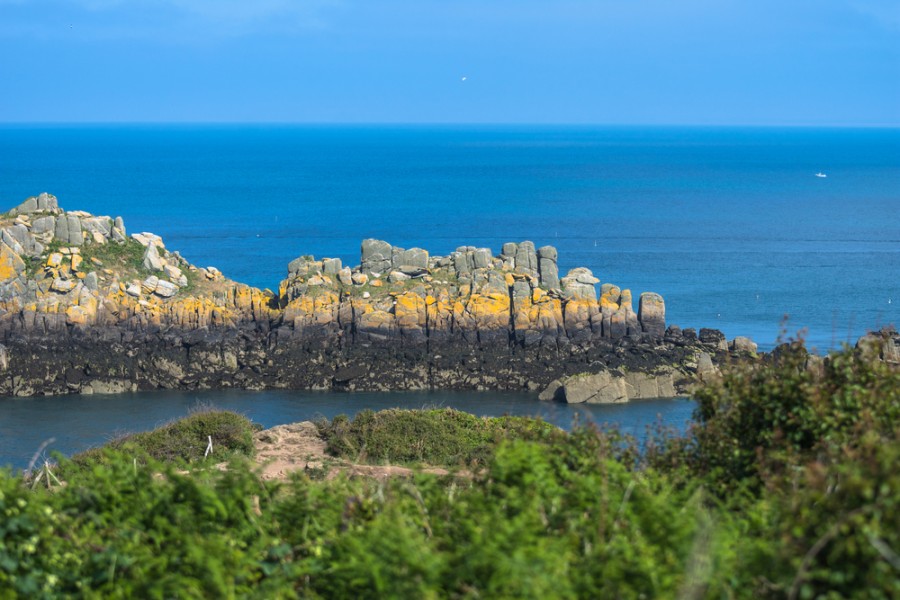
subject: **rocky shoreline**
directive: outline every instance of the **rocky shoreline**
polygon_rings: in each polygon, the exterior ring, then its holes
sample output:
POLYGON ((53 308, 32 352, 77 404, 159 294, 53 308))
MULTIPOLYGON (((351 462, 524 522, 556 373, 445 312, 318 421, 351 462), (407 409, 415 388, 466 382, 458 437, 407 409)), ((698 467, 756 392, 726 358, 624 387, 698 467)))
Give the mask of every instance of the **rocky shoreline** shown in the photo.
POLYGON ((217 268, 192 265, 151 232, 127 234, 122 219, 60 209, 56 197, 42 193, 0 216, 0 395, 99 393, 157 389, 298 389, 369 390, 453 389, 546 390, 551 383, 560 388, 573 376, 605 374, 610 394, 549 393, 549 398, 566 401, 610 402, 640 397, 684 394, 693 381, 726 360, 755 355, 756 345, 744 337, 728 342, 719 330, 667 327, 664 298, 652 292, 641 293, 636 312, 631 291, 600 280, 583 266, 560 275, 555 248, 526 242, 505 244, 497 256, 489 248, 461 247, 447 256, 431 256, 424 248, 402 249, 380 240, 362 241, 359 266, 345 267, 339 259, 301 257, 291 262, 277 293, 230 281, 217 268))

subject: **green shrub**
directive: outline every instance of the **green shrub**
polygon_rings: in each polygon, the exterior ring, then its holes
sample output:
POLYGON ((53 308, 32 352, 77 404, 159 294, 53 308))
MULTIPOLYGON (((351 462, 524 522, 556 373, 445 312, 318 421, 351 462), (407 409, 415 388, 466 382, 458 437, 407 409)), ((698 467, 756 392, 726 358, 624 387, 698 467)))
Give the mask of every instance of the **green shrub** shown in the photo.
POLYGON ((511 438, 537 439, 552 435, 559 431, 556 427, 538 420, 521 417, 480 417, 452 409, 413 410, 390 409, 378 412, 367 410, 361 411, 351 420, 345 415, 339 415, 330 422, 324 421, 318 423, 319 432, 327 442, 328 451, 336 456, 369 462, 416 463, 423 462, 436 465, 456 465, 487 462, 500 440, 511 438))
MULTIPOLYGON (((72 471, 66 486, 53 492, 45 490, 29 491, 7 473, 0 473, 0 538, 0 597, 75 597, 147 598, 158 597, 199 598, 229 598, 245 596, 261 588, 273 539, 260 525, 253 498, 260 498, 264 508, 269 491, 238 461, 226 472, 205 477, 178 474, 173 466, 151 461, 135 468, 130 455, 107 450, 104 466, 72 471)), ((283 590, 268 597, 293 596, 290 586, 281 586, 283 590)))
MULTIPOLYGON (((230 411, 212 410, 203 410, 151 431, 132 434, 118 439, 108 444, 105 448, 129 452, 138 457, 148 457, 160 462, 190 463, 203 459, 211 436, 213 451, 207 459, 216 462, 226 460, 234 453, 252 457, 254 453, 253 424, 244 416, 230 411)), ((86 466, 103 460, 104 448, 97 448, 75 455, 72 459, 73 465, 86 466)))
POLYGON ((803 598, 847 597, 880 599, 900 597, 900 474, 896 467, 900 461, 900 444, 896 441, 885 442, 876 435, 866 435, 852 446, 834 447, 802 469, 795 471, 768 499, 772 506, 771 522, 766 531, 767 548, 774 560, 758 567, 760 578, 781 595, 803 598))
POLYGON ((725 492, 740 485, 761 486, 768 477, 777 475, 794 465, 804 464, 829 448, 856 445, 864 434, 874 434, 886 440, 896 439, 895 427, 900 419, 900 370, 883 362, 867 358, 859 351, 848 349, 830 356, 819 366, 813 363, 801 342, 780 349, 771 360, 761 363, 740 363, 727 370, 721 379, 703 387, 695 394, 698 404, 692 442, 694 466, 698 472, 706 475, 709 483, 725 492))

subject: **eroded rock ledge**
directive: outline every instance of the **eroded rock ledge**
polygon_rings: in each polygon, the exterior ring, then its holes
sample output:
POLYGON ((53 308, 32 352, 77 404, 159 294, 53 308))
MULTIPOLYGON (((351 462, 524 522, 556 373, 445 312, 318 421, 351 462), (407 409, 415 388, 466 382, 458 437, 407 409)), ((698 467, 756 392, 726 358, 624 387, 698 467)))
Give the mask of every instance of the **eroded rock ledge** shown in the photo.
POLYGON ((87 393, 161 388, 420 389, 542 389, 555 379, 579 373, 621 369, 639 373, 668 368, 675 387, 692 378, 705 362, 755 352, 755 344, 742 337, 728 343, 719 331, 666 327, 664 298, 650 291, 640 294, 635 312, 631 291, 600 280, 583 266, 560 275, 555 247, 535 247, 531 241, 504 244, 497 256, 489 248, 461 247, 448 256, 431 256, 424 248, 402 249, 380 240, 363 240, 359 265, 351 268, 334 259, 303 256, 291 262, 277 294, 231 281, 216 268, 194 266, 150 232, 127 235, 122 219, 63 210, 53 195, 32 197, 0 218, 0 395, 87 393))

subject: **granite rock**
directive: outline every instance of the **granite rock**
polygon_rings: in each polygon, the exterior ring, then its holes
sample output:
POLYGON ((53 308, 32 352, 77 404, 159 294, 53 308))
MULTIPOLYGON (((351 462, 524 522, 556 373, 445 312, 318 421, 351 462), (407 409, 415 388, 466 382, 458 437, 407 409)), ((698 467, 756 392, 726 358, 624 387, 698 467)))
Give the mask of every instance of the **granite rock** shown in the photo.
POLYGON ((650 292, 645 292, 640 295, 638 317, 643 332, 648 334, 655 338, 662 338, 665 334, 666 330, 665 311, 665 304, 663 298, 658 294, 650 292))
POLYGON ((392 263, 393 247, 387 242, 382 240, 370 239, 365 239, 361 245, 361 271, 367 273, 375 273, 382 274, 387 272, 391 269, 392 263))
POLYGON ((155 244, 148 243, 145 250, 142 261, 143 267, 149 270, 158 272, 162 271, 166 265, 165 261, 161 257, 155 244))

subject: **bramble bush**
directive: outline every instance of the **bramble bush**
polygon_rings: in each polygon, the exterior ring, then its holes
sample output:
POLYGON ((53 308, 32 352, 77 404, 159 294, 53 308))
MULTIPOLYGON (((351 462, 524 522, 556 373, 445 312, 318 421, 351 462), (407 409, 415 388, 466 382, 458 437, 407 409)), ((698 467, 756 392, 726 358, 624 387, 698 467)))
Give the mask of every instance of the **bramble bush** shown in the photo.
POLYGON ((799 598, 842 597, 887 598, 900 597, 900 475, 895 469, 900 457, 900 369, 858 349, 847 348, 820 361, 810 357, 801 342, 782 346, 768 362, 736 365, 698 393, 697 423, 687 441, 679 440, 669 446, 682 454, 667 459, 681 470, 680 478, 703 483, 738 515, 747 514, 746 502, 756 502, 765 519, 756 533, 756 581, 767 596, 799 598))
POLYGON ((770 360, 762 363, 741 363, 732 367, 722 378, 701 388, 695 395, 698 403, 693 439, 695 470, 706 476, 709 483, 725 492, 734 485, 762 485, 766 476, 811 460, 831 448, 853 448, 865 434, 874 434, 885 440, 896 440, 896 430, 900 417, 900 370, 884 362, 865 357, 861 351, 848 348, 820 362, 812 359, 801 342, 780 347, 770 360))

